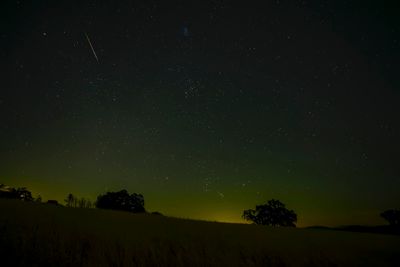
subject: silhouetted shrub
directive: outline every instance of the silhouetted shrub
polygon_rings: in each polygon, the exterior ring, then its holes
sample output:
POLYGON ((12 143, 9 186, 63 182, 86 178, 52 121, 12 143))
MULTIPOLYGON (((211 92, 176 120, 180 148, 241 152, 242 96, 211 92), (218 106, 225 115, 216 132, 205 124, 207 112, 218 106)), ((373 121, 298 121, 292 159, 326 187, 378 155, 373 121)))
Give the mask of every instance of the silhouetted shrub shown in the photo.
POLYGON ((41 195, 37 195, 39 196, 35 199, 35 202, 40 203, 42 202, 42 198, 41 195))
POLYGON ((284 204, 277 200, 271 199, 266 204, 262 205, 257 205, 255 210, 251 209, 247 210, 244 210, 242 217, 246 220, 251 221, 256 224, 274 226, 295 227, 295 223, 297 222, 297 217, 296 213, 292 210, 286 209, 284 204))
POLYGON ((386 220, 390 225, 395 226, 400 226, 400 210, 390 209, 391 210, 387 210, 381 213, 380 216, 386 220))
POLYGON ((97 198, 96 207, 102 209, 122 210, 137 213, 145 212, 144 205, 144 197, 140 194, 134 193, 130 195, 126 190, 122 190, 117 192, 108 192, 104 195, 99 195, 97 198))

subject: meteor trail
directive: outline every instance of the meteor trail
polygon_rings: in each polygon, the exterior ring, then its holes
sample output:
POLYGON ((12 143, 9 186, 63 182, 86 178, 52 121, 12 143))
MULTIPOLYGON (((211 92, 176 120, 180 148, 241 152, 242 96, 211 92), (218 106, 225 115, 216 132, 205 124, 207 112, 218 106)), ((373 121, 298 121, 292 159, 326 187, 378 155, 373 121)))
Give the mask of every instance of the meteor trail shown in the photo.
POLYGON ((85 35, 90 46, 95 58, 96 58, 96 60, 99 64, 99 61, 95 51, 90 40, 89 36, 88 36, 86 32, 85 35))

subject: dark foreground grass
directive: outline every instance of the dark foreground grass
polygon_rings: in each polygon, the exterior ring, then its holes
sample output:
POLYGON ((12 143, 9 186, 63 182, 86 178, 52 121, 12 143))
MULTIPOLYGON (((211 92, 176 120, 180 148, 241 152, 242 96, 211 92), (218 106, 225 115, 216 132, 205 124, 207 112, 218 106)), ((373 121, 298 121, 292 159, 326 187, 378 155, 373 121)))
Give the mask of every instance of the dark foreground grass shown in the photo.
POLYGON ((87 209, 75 209, 0 199, 0 266, 182 266, 355 266, 400 266, 400 237, 384 235, 320 230, 316 229, 275 229, 261 226, 205 222, 179 219, 144 214, 138 215, 121 212, 87 209))

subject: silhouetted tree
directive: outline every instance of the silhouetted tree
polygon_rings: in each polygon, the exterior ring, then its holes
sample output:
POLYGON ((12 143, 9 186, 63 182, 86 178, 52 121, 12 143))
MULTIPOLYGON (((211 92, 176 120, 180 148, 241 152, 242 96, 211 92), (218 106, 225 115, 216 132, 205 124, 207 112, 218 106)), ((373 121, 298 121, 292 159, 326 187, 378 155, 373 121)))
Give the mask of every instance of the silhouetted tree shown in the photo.
POLYGON ((0 187, 0 198, 19 199, 19 200, 28 201, 33 201, 33 198, 31 192, 24 187, 15 189, 16 188, 14 188, 1 184, 0 187))
POLYGON ((390 225, 395 226, 400 226, 400 210, 392 209, 388 210, 387 210, 381 213, 380 216, 386 220, 390 225))
POLYGON ((86 199, 82 197, 82 199, 81 197, 78 201, 78 207, 81 208, 86 208, 86 199))
POLYGON ((42 198, 41 195, 38 195, 36 199, 35 200, 36 202, 41 203, 42 202, 42 198))
POLYGON ((92 202, 88 199, 83 198, 79 198, 71 193, 69 194, 68 194, 66 199, 64 201, 66 202, 66 206, 68 207, 72 207, 77 208, 77 207, 82 208, 92 208, 93 206, 92 202))
POLYGON ((25 201, 33 201, 32 193, 24 187, 20 188, 18 188, 16 189, 14 195, 15 193, 15 198, 25 201))
POLYGON ((77 206, 78 208, 78 198, 76 197, 74 197, 72 205, 72 207, 76 208, 77 206))
POLYGON ((296 213, 292 210, 288 210, 283 203, 278 200, 271 199, 266 204, 262 205, 257 205, 255 210, 251 209, 247 210, 244 210, 242 217, 246 220, 251 221, 256 224, 273 226, 296 227, 295 223, 297 222, 297 217, 296 213))
POLYGON ((69 207, 73 207, 73 205, 75 201, 75 196, 71 193, 70 192, 67 196, 67 197, 64 201, 66 202, 66 206, 69 207))
POLYGON ((91 201, 89 200, 90 199, 86 200, 86 208, 92 208, 93 205, 91 201))
POLYGON ((119 210, 128 211, 136 213, 145 212, 144 205, 144 197, 140 194, 134 193, 130 195, 126 190, 122 190, 117 192, 108 192, 104 195, 99 195, 97 198, 96 207, 102 209, 106 209, 119 210))
POLYGON ((33 201, 32 193, 24 187, 15 189, 7 186, 2 185, 0 189, 0 198, 18 199, 24 201, 33 201))

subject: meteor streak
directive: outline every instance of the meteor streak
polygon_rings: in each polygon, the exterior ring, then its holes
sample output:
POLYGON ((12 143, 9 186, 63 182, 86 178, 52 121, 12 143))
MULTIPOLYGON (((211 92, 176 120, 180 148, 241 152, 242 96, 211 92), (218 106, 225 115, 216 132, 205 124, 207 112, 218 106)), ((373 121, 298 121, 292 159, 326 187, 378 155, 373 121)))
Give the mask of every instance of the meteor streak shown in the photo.
POLYGON ((89 35, 88 37, 87 33, 85 33, 86 38, 90 46, 95 58, 98 63, 99 63, 99 61, 95 51, 90 40, 89 35))

